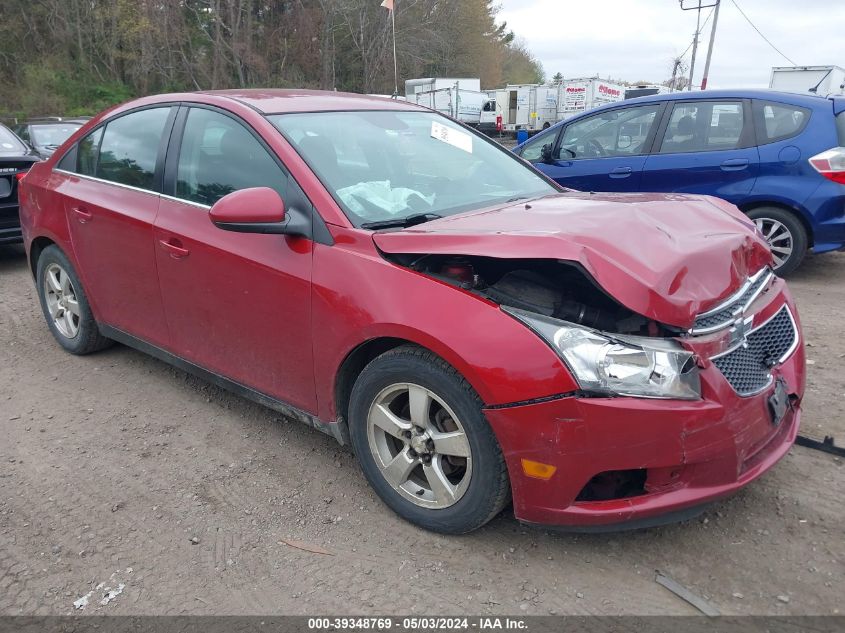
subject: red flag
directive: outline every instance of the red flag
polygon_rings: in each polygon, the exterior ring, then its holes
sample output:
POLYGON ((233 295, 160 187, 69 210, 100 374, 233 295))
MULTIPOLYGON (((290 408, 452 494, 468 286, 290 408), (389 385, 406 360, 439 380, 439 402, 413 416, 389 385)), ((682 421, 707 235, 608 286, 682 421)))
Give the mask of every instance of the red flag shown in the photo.
POLYGON ((394 0, 383 0, 380 6, 392 11, 394 10, 394 0))

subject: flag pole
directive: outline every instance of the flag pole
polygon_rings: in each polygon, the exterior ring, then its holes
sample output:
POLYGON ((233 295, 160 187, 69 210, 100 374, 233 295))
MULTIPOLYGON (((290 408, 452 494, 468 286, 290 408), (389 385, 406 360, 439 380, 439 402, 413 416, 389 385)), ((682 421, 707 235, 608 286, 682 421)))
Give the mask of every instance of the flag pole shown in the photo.
POLYGON ((394 98, 398 98, 398 68, 396 50, 395 20, 395 0, 391 9, 392 34, 393 38, 393 50, 394 72, 394 79, 395 83, 394 88, 394 98))

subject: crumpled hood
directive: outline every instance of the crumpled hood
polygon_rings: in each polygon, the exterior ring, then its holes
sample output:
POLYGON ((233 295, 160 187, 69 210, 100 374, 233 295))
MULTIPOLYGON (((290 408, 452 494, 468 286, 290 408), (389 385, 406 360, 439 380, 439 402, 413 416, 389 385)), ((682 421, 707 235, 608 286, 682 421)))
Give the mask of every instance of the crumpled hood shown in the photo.
POLYGON ((735 206, 713 197, 667 194, 594 194, 570 192, 440 219, 399 231, 374 233, 373 239, 378 248, 387 253, 440 254, 510 258, 569 260, 580 264, 608 294, 633 311, 663 323, 684 328, 692 327, 696 315, 714 306, 738 289, 747 277, 772 261, 767 245, 756 232, 753 224, 735 206))

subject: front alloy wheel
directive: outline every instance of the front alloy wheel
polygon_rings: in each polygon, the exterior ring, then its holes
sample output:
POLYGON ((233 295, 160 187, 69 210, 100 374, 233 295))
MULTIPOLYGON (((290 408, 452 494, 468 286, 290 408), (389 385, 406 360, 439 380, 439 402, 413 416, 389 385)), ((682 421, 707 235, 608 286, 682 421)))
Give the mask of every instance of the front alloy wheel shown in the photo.
POLYGON ((472 475, 472 453, 463 425, 447 404, 432 391, 421 386, 408 383, 399 383, 387 387, 377 396, 370 409, 367 423, 369 447, 379 469, 390 486, 403 497, 416 505, 431 508, 446 508, 456 503, 465 494, 472 475))
POLYGON ((430 351, 411 345, 403 345, 376 357, 364 368, 353 386, 348 409, 349 428, 353 447, 365 477, 379 497, 399 516, 421 527, 442 533, 461 534, 479 528, 499 513, 511 498, 508 472, 501 448, 484 415, 483 404, 472 386, 450 365, 430 351))

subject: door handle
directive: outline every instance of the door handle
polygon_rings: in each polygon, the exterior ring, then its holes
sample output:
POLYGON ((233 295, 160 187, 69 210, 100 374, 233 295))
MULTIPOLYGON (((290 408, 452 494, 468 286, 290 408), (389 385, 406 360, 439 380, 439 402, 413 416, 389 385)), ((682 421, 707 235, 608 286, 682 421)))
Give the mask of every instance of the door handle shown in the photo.
POLYGON ((741 170, 745 168, 749 165, 749 159, 744 159, 738 158, 736 159, 730 159, 725 161, 721 163, 721 170, 726 171, 741 170))
POLYGON ((172 258, 177 259, 181 259, 189 255, 190 251, 182 246, 180 241, 173 238, 166 240, 159 240, 159 243, 162 248, 169 253, 172 258))
POLYGON ((87 223, 89 221, 93 218, 93 214, 83 207, 72 207, 72 211, 76 216, 78 220, 81 224, 87 223))
POLYGON ((633 171, 631 167, 618 167, 614 169, 609 174, 611 178, 625 178, 630 176, 633 171))

